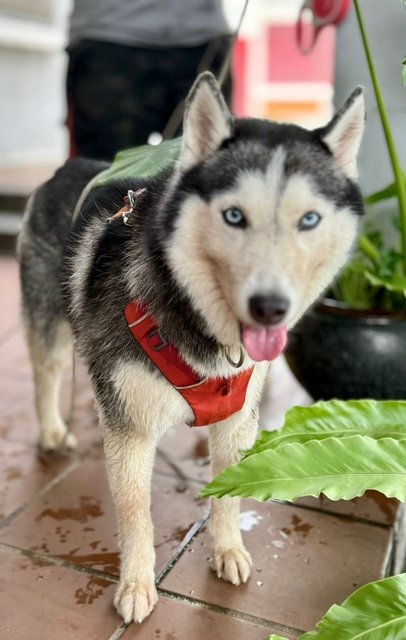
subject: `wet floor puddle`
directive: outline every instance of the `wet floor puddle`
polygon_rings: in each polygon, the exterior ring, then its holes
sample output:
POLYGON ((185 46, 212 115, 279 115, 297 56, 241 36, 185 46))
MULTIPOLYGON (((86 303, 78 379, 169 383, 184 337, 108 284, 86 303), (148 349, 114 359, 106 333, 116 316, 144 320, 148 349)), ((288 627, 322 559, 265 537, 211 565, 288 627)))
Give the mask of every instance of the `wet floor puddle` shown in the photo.
POLYGON ((184 528, 179 526, 175 528, 172 534, 165 534, 163 537, 163 541, 158 544, 154 545, 156 549, 166 544, 171 542, 175 542, 179 544, 183 541, 186 536, 195 523, 193 522, 184 528))
MULTIPOLYGON (((90 605, 103 594, 105 589, 113 584, 109 579, 98 576, 88 576, 87 584, 83 587, 78 587, 74 592, 75 603, 79 605, 90 605)), ((52 568, 52 563, 45 560, 26 556, 21 562, 19 566, 20 570, 32 569, 36 571, 36 582, 44 579, 47 577, 40 570, 45 567, 52 568)), ((63 577, 57 579, 63 581, 63 577)))
POLYGON ((291 518, 291 527, 284 527, 280 530, 286 535, 289 536, 293 533, 297 533, 301 534, 304 539, 308 537, 310 530, 315 526, 308 523, 303 522, 301 518, 295 514, 291 518))
POLYGON ((53 508, 47 507, 36 517, 36 521, 39 521, 46 517, 52 518, 59 521, 68 520, 72 520, 83 524, 87 523, 89 519, 97 518, 103 515, 103 512, 100 501, 94 499, 93 497, 81 496, 79 506, 75 507, 65 507, 53 508))
POLYGON ((98 598, 103 595, 105 589, 113 584, 109 580, 96 576, 92 576, 88 581, 85 587, 76 589, 75 594, 75 600, 76 604, 81 605, 88 605, 92 604, 98 598))
POLYGON ((66 554, 58 554, 56 557, 67 562, 78 565, 98 570, 113 575, 119 575, 120 559, 119 552, 117 551, 111 552, 107 550, 96 553, 80 554, 78 552, 80 548, 76 548, 66 554))

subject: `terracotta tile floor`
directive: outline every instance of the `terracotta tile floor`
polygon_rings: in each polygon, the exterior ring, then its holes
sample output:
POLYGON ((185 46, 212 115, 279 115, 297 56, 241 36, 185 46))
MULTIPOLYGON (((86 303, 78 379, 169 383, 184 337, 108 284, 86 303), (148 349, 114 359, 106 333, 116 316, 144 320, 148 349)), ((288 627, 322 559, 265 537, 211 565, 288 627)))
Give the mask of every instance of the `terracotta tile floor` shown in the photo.
MULTIPOLYGON (((15 640, 37 640, 79 638, 102 640, 190 640, 264 640, 272 631, 294 639, 314 625, 332 603, 340 601, 361 584, 384 575, 390 566, 394 525, 399 505, 373 493, 360 500, 334 503, 327 500, 302 499, 295 505, 243 501, 241 527, 256 567, 248 584, 238 589, 220 581, 209 571, 210 543, 206 528, 207 502, 198 499, 199 488, 209 477, 206 431, 180 427, 162 439, 153 485, 153 502, 160 601, 152 616, 141 626, 123 626, 111 603, 119 566, 115 520, 102 457, 101 445, 88 378, 81 367, 77 370, 73 429, 81 441, 77 454, 39 455, 36 445, 37 432, 34 414, 31 376, 19 318, 19 293, 17 267, 14 257, 0 257, 0 287, 3 302, 0 318, 0 540, 0 637, 15 640)), ((271 429, 281 424, 286 407, 310 401, 296 384, 282 361, 274 365, 261 412, 261 426, 271 429)), ((63 411, 68 415, 70 399, 70 372, 66 373, 62 394, 63 411)))

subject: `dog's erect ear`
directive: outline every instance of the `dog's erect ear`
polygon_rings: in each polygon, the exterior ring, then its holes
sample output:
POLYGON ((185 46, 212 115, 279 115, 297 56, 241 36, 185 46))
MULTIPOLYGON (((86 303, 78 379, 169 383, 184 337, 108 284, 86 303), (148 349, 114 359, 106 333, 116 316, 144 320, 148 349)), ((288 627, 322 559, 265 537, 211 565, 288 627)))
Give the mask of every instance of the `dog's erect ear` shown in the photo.
POLYGON ((365 119, 365 107, 364 92, 362 87, 357 87, 342 107, 337 113, 326 127, 318 130, 319 136, 329 148, 344 171, 351 179, 357 179, 357 166, 356 161, 364 129, 365 119))
POLYGON ((204 72, 196 80, 186 100, 185 112, 183 126, 183 143, 179 163, 181 170, 185 170, 206 158, 217 150, 223 141, 231 136, 233 124, 233 119, 223 97, 219 86, 214 76, 209 72, 204 72))

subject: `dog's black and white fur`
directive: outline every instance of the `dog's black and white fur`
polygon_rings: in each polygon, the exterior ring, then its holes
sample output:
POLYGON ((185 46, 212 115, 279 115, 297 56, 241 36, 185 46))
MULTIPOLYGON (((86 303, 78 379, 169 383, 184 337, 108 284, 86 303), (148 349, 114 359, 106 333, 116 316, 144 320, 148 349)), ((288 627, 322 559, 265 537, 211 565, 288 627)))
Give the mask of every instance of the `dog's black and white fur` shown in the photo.
MULTIPOLYGON (((258 331, 264 323, 252 316, 250 301, 255 295, 284 297, 286 308, 277 325, 292 326, 330 282, 348 257, 363 204, 356 182, 356 157, 363 130, 364 104, 362 91, 358 89, 327 127, 315 131, 253 119, 232 119, 213 77, 207 72, 197 79, 187 101, 182 152, 176 166, 153 179, 120 181, 92 190, 74 223, 73 212, 85 185, 106 165, 79 159, 69 162, 31 197, 19 241, 24 319, 33 368, 37 410, 44 449, 76 445, 60 416, 58 398, 61 371, 71 356, 72 337, 89 370, 99 411, 110 483, 117 514, 121 551, 121 576, 114 603, 125 621, 142 621, 155 605, 153 528, 150 516, 150 481, 157 440, 168 428, 193 419, 192 409, 149 361, 128 329, 123 313, 130 300, 143 299, 166 341, 173 343, 186 361, 202 376, 234 376, 226 351, 238 360, 243 326, 258 331), (108 224, 106 219, 122 208, 127 190, 147 187, 127 227, 119 217, 108 224), (229 225, 223 215, 230 207, 244 213, 244 225, 229 225), (303 216, 308 212, 319 215, 314 228, 303 228, 303 216)), ((244 408, 229 419, 209 428, 210 447, 214 474, 239 460, 241 450, 249 448, 255 439, 259 396, 269 364, 258 362, 251 379, 244 408)), ((237 585, 249 578, 251 561, 238 528, 238 499, 213 501, 210 527, 214 545, 213 565, 217 575, 237 585)), ((253 365, 246 352, 242 370, 253 365)))

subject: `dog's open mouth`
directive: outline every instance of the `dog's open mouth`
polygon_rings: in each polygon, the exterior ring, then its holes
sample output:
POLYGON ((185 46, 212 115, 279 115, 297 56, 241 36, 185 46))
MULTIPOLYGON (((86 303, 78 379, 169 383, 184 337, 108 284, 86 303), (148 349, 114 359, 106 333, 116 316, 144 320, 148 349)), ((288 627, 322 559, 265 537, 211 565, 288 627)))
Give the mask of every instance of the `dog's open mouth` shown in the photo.
POLYGON ((283 351, 287 342, 287 327, 269 328, 265 328, 255 329, 245 325, 242 330, 242 342, 250 358, 255 361, 273 360, 279 356, 283 351))

